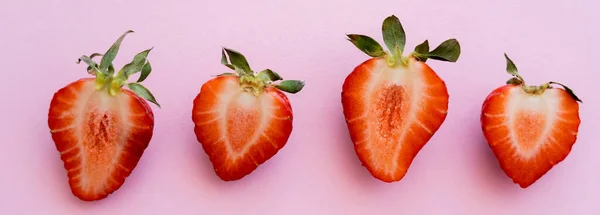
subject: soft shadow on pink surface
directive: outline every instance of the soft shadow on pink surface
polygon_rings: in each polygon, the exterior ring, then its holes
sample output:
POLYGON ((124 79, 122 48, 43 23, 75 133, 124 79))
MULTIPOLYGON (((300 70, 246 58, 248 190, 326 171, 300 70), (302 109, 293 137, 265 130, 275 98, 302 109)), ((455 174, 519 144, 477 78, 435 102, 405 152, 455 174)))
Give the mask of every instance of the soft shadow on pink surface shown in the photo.
MULTIPOLYGON (((191 163, 190 164, 192 171, 190 171, 192 178, 198 178, 192 181, 196 182, 209 182, 211 186, 214 185, 220 185, 219 181, 220 179, 214 174, 214 170, 212 164, 209 159, 207 154, 205 153, 194 132, 194 123, 192 119, 191 107, 188 116, 190 117, 186 117, 187 122, 185 122, 188 128, 185 136, 184 141, 181 145, 185 147, 185 157, 190 158, 186 160, 191 163)), ((193 102, 187 102, 191 105, 193 102)))
MULTIPOLYGON (((194 125, 190 118, 190 131, 186 134, 185 142, 181 145, 185 145, 186 149, 185 151, 188 162, 190 162, 190 171, 187 173, 191 174, 192 182, 197 184, 192 187, 196 187, 212 186, 213 187, 221 192, 230 192, 240 186, 240 184, 251 183, 247 181, 253 181, 252 176, 261 174, 257 172, 258 169, 253 172, 255 174, 250 174, 240 180, 227 182, 220 179, 214 171, 213 166, 208 156, 197 139, 193 131, 193 127, 194 125)), ((262 164, 259 168, 264 167, 262 164)))
POLYGON ((510 193, 511 189, 515 188, 516 184, 512 183, 512 179, 507 176, 500 167, 498 161, 489 146, 483 135, 482 135, 476 139, 480 139, 476 152, 477 156, 476 159, 480 161, 481 177, 483 181, 484 188, 490 189, 491 192, 506 193, 510 193))
MULTIPOLYGON (((482 104, 489 92, 496 87, 492 86, 488 89, 475 93, 469 96, 468 100, 476 101, 469 109, 463 111, 470 113, 464 121, 469 122, 463 127, 468 133, 468 139, 472 139, 465 148, 463 153, 473 155, 467 159, 476 171, 471 174, 476 176, 476 184, 477 188, 499 198, 513 198, 517 195, 520 188, 504 173, 500 166, 498 161, 484 136, 480 119, 482 104)), ((502 81, 497 81, 498 86, 503 85, 502 81)))
POLYGON ((385 186, 382 186, 383 182, 373 177, 369 172, 362 164, 357 155, 354 149, 354 145, 351 140, 346 122, 340 105, 340 114, 336 114, 336 117, 332 119, 339 123, 333 132, 338 136, 336 144, 336 150, 343 156, 339 156, 342 169, 347 176, 345 178, 355 187, 364 191, 369 190, 376 193, 378 189, 385 189, 385 186))

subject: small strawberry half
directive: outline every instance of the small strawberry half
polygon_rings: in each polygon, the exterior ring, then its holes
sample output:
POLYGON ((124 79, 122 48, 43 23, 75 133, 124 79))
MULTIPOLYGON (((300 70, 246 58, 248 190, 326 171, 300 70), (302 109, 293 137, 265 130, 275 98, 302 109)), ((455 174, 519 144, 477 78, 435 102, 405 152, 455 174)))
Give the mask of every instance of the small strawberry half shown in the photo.
POLYGON ((577 138, 578 128, 580 124, 579 105, 580 100, 571 89, 564 85, 556 82, 550 82, 537 86, 526 85, 524 80, 520 75, 514 63, 505 55, 507 62, 507 72, 513 76, 506 84, 492 91, 483 102, 481 116, 481 124, 484 135, 490 147, 497 158, 502 169, 516 184, 523 188, 527 188, 549 171, 553 167, 565 159, 570 152, 577 138), (563 88, 553 88, 552 85, 558 85, 563 88))
POLYGON ((131 173, 136 166, 152 137, 154 124, 154 118, 152 110, 144 98, 159 106, 152 94, 140 83, 149 76, 152 67, 146 58, 151 49, 146 50, 136 55, 131 63, 124 66, 115 76, 112 62, 115 58, 119 49, 121 42, 127 34, 134 31, 127 31, 116 41, 104 55, 95 53, 89 56, 82 56, 78 63, 82 61, 88 64, 87 71, 96 78, 83 78, 75 81, 58 90, 54 95, 51 101, 48 116, 48 123, 52 138, 60 155, 66 169, 72 193, 81 200, 90 201, 103 199, 121 187, 125 180, 131 173), (141 71, 138 82, 126 83, 128 77, 141 71), (91 59, 97 56, 103 56, 99 65, 91 59), (130 90, 122 89, 126 85, 130 90))
POLYGON ((403 178, 416 155, 440 127, 447 115, 449 96, 444 81, 425 63, 427 59, 432 59, 451 62, 456 62, 460 54, 460 45, 456 39, 448 39, 430 52, 428 40, 420 44, 407 56, 403 56, 406 38, 403 28, 397 17, 389 16, 384 20, 382 28, 383 39, 390 52, 385 51, 375 40, 367 36, 354 34, 347 35, 352 43, 363 52, 372 57, 356 67, 346 78, 342 88, 341 99, 346 122, 355 151, 363 166, 376 178, 385 182, 395 182, 403 178))
POLYGON ((195 124, 194 130, 198 140, 212 163, 217 176, 226 181, 238 180, 251 173, 260 165, 275 155, 286 143, 292 131, 293 114, 291 105, 286 95, 282 91, 294 94, 300 91, 304 85, 304 81, 292 80, 283 80, 277 73, 267 69, 255 74, 251 69, 245 57, 235 50, 223 48, 221 63, 237 73, 224 73, 203 84, 198 95, 193 102, 192 119, 195 124), (275 85, 274 81, 281 81, 275 85))

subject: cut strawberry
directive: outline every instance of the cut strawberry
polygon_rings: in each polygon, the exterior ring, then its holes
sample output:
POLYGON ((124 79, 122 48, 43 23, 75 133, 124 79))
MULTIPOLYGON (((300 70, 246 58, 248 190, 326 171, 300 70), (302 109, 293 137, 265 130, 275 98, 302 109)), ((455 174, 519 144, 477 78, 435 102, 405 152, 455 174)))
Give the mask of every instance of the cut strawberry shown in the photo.
POLYGON ((550 82, 537 86, 530 86, 525 84, 525 80, 520 76, 514 63, 505 55, 508 73, 514 76, 503 86, 496 89, 489 94, 483 103, 481 115, 481 126, 487 142, 497 158, 506 175, 523 188, 527 188, 548 172, 553 167, 565 159, 570 152, 576 140, 580 122, 579 113, 579 104, 580 100, 571 89, 564 85, 556 82, 550 82), (552 83, 564 88, 552 88, 552 83))
POLYGON ((382 29, 384 42, 389 47, 389 52, 384 51, 382 47, 373 39, 367 36, 354 34, 348 35, 349 39, 354 45, 372 58, 359 65, 347 77, 343 85, 341 97, 345 117, 351 138, 357 155, 361 162, 374 177, 385 182, 392 182, 402 180, 414 158, 439 128, 446 118, 447 113, 449 96, 444 81, 425 63, 428 58, 445 61, 456 62, 460 54, 460 46, 456 39, 448 39, 430 52, 427 40, 416 47, 414 51, 407 56, 402 56, 405 44, 405 34, 400 22, 395 16, 390 16, 384 20, 382 29))
POLYGON ((104 54, 100 64, 96 64, 91 58, 101 55, 82 56, 80 60, 85 61, 89 66, 87 70, 97 78, 83 78, 69 84, 56 92, 51 101, 48 117, 48 124, 54 141, 66 168, 72 193, 81 200, 90 201, 103 199, 121 187, 125 180, 131 173, 137 164, 148 145, 153 134, 154 118, 152 110, 144 98, 158 105, 150 92, 139 83, 131 83, 127 84, 131 90, 121 89, 130 75, 142 71, 138 82, 143 81, 151 71, 151 67, 146 57, 150 50, 141 52, 115 76, 112 63, 118 51, 121 42, 125 36, 133 31, 128 31, 119 38, 108 51, 104 54))
POLYGON ((251 70, 244 56, 237 51, 224 48, 222 54, 222 63, 228 67, 236 71, 236 73, 226 73, 214 78, 203 84, 199 93, 193 102, 192 119, 195 124, 195 133, 204 150, 212 163, 217 176, 226 181, 238 180, 251 173, 260 165, 275 155, 286 143, 292 131, 293 112, 287 97, 282 91, 290 93, 298 93, 303 87, 305 82, 294 80, 281 81, 277 85, 272 82, 282 80, 278 74, 268 69, 262 71, 256 74, 251 70), (225 51, 229 57, 230 63, 227 58, 225 51))
POLYGON ((551 168, 565 159, 570 152, 577 138, 578 127, 580 123, 578 102, 582 102, 571 89, 559 83, 549 82, 539 86, 532 86, 526 85, 524 80, 519 74, 515 65, 506 55, 508 73, 514 76, 507 84, 496 89, 490 93, 483 103, 481 117, 482 130, 488 143, 498 160, 501 168, 512 180, 523 188, 527 188, 548 172, 551 168), (551 84, 556 84, 564 88, 553 88, 551 84))

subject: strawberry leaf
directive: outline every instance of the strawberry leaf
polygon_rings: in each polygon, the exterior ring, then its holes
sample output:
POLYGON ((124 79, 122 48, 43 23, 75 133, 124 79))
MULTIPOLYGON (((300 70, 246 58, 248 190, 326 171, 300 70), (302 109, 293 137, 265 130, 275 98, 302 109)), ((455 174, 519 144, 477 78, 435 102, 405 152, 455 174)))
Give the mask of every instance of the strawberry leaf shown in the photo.
POLYGON ((355 46, 366 54, 372 57, 381 57, 386 55, 385 51, 383 49, 379 43, 370 37, 364 35, 352 34, 348 34, 348 40, 354 44, 355 46))
POLYGON ((416 46, 414 50, 413 56, 415 56, 419 61, 426 62, 427 60, 426 54, 430 53, 429 52, 429 45, 428 40, 425 40, 424 42, 416 46))
POLYGON ((275 87, 285 92, 291 93, 294 94, 300 91, 301 91, 305 84, 303 81, 297 80, 286 80, 281 82, 277 85, 275 85, 275 87))
POLYGON ((100 56, 104 56, 102 54, 98 53, 94 53, 89 56, 91 60, 92 59, 95 57, 100 56))
POLYGON ((581 101, 570 88, 563 84, 556 82, 551 82, 553 81, 549 82, 549 84, 556 84, 562 86, 565 90, 574 100, 582 103, 582 99, 581 101))
POLYGON ((123 73, 125 78, 127 78, 133 74, 134 74, 141 71, 145 65, 146 63, 146 59, 149 53, 153 48, 152 48, 145 50, 135 55, 132 61, 124 66, 121 70, 123 70, 119 73, 123 73))
POLYGON ((137 80, 138 84, 139 82, 143 82, 148 76, 151 73, 152 69, 151 65, 149 61, 147 61, 145 65, 143 67, 141 71, 141 73, 139 79, 137 80))
POLYGON ((523 78, 520 75, 516 66, 512 60, 508 57, 506 53, 504 53, 505 58, 507 63, 506 70, 509 74, 515 77, 521 81, 521 83, 523 83, 525 82, 523 78))
POLYGON ((223 73, 215 76, 218 76, 216 77, 227 76, 236 76, 236 73, 223 73))
POLYGON ((240 53, 236 51, 231 49, 223 48, 229 57, 229 60, 233 66, 236 70, 242 70, 240 71, 246 74, 252 74, 252 71, 245 57, 240 53))
POLYGON ((270 82, 275 81, 282 80, 282 79, 279 74, 276 73, 269 69, 266 69, 258 73, 257 77, 266 82, 270 82))
POLYGON ((97 75, 95 74, 100 73, 103 72, 99 70, 96 62, 92 60, 92 58, 94 55, 93 53, 91 58, 85 55, 84 55, 78 59, 79 60, 75 63, 80 64, 82 60, 83 61, 89 66, 86 69, 86 70, 88 74, 97 75))
POLYGON ((460 56, 461 50, 459 42, 455 39, 449 39, 440 44, 440 45, 430 52, 424 55, 428 58, 434 59, 436 60, 452 62, 456 62, 460 56))
POLYGON ((97 63, 91 59, 92 58, 85 55, 84 55, 80 57, 76 63, 78 64, 82 62, 81 61, 85 62, 87 64, 89 69, 87 70, 90 70, 89 66, 90 67, 95 68, 97 67, 97 63))
POLYGON ((135 32, 131 30, 128 30, 117 39, 117 40, 109 49, 103 56, 100 63, 100 70, 104 71, 105 70, 111 65, 114 60, 115 59, 120 47, 121 43, 126 35, 130 33, 131 33, 135 32))
POLYGON ((108 67, 108 71, 107 74, 112 76, 114 74, 115 70, 113 65, 112 64, 108 67))
POLYGON ((132 90, 135 94, 153 103, 159 107, 160 109, 160 106, 153 95, 152 95, 150 91, 142 85, 138 83, 131 83, 127 84, 128 88, 132 90))
POLYGON ((221 63, 229 68, 233 70, 235 70, 235 68, 229 63, 226 55, 224 49, 222 51, 221 63))
POLYGON ((390 51, 394 56, 401 56, 404 50, 406 39, 405 32, 399 20, 396 16, 393 15, 386 18, 383 23, 382 28, 383 38, 386 45, 390 51))
POLYGON ((508 57, 506 53, 504 53, 505 58, 507 62, 506 71, 510 74, 514 76, 519 76, 518 70, 516 66, 512 60, 508 57))
POLYGON ((429 49, 430 49, 428 41, 429 40, 425 40, 424 42, 420 44, 415 47, 414 52, 422 54, 426 54, 429 53, 429 49))

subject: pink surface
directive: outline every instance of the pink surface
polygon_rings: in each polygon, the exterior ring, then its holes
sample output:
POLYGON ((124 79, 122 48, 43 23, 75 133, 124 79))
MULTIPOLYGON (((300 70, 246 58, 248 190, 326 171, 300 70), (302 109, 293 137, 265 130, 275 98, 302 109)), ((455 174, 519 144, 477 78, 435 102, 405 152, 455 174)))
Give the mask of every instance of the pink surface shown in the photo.
POLYGON ((169 1, 23 1, 0 2, 0 63, 2 70, 0 125, 0 171, 0 214, 342 214, 600 214, 600 162, 598 138, 600 101, 595 91, 599 72, 593 61, 599 59, 598 3, 594 1, 482 1, 472 0, 450 1, 377 1, 376 5, 361 1, 169 1), (371 177, 355 156, 344 122, 340 101, 341 85, 348 72, 368 58, 345 39, 345 33, 369 34, 382 43, 380 28, 382 20, 390 14, 398 15, 406 30, 409 50, 427 38, 434 45, 454 36, 461 42, 463 52, 457 64, 431 61, 430 65, 447 83, 450 95, 449 115, 439 131, 418 155, 405 178, 399 183, 386 184, 371 177), (86 76, 84 65, 74 64, 80 55, 105 51, 116 38, 128 28, 137 31, 127 37, 116 63, 120 66, 129 61, 136 52, 154 46, 149 58, 155 69, 146 82, 164 108, 153 107, 156 115, 155 135, 136 169, 121 189, 104 200, 92 203, 80 201, 71 194, 62 163, 51 139, 46 121, 49 102, 54 92, 75 79, 86 76), (254 69, 270 68, 289 79, 305 79, 307 84, 301 93, 289 96, 295 112, 294 130, 287 145, 276 156, 243 180, 226 184, 218 179, 200 145, 196 142, 191 121, 191 102, 202 84, 212 76, 229 70, 220 64, 220 49, 223 45, 244 53, 254 69), (571 86, 582 100, 580 136, 570 156, 530 188, 523 190, 504 175, 483 138, 479 123, 480 105, 487 94, 508 79, 503 52, 507 52, 530 83, 556 80, 571 86))

